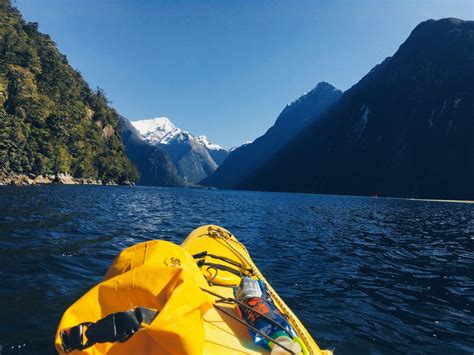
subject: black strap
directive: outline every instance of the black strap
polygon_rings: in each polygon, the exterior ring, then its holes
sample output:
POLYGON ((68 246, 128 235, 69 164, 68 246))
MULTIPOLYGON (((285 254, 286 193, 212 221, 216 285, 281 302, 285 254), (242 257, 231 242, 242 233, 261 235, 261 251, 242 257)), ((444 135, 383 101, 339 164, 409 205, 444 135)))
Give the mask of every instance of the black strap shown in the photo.
POLYGON ((212 258, 220 260, 228 263, 239 268, 248 272, 253 275, 253 270, 250 268, 245 268, 242 263, 240 263, 229 258, 209 253, 207 251, 203 251, 201 252, 193 255, 193 258, 198 259, 202 259, 206 257, 206 256, 212 258))
POLYGON ((205 262, 205 260, 199 260, 197 263, 198 267, 207 266, 210 268, 212 268, 228 272, 240 277, 244 276, 243 275, 243 273, 239 270, 235 269, 225 265, 220 264, 212 263, 205 262))
POLYGON ((127 311, 110 314, 94 323, 90 322, 85 322, 61 331, 60 335, 65 352, 69 352, 75 350, 83 350, 97 343, 114 342, 123 342, 129 339, 135 332, 139 330, 142 324, 150 324, 158 313, 158 311, 148 308, 142 307, 138 307, 127 311), (84 344, 84 335, 87 340, 84 344))
POLYGON ((225 262, 234 266, 237 266, 238 268, 247 272, 251 275, 255 274, 254 273, 252 268, 245 268, 243 264, 231 259, 227 258, 224 256, 217 255, 209 253, 206 250, 199 253, 193 255, 194 260, 195 259, 205 259, 206 257, 207 256, 214 259, 221 260, 225 262))

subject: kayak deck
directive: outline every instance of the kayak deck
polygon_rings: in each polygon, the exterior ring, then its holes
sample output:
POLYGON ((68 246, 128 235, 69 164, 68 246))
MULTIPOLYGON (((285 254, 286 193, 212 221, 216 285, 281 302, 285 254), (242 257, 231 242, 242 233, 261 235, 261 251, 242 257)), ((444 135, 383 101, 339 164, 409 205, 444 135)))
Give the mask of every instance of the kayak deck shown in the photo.
MULTIPOLYGON (((254 344, 246 327, 236 321, 228 316, 220 312, 215 308, 211 308, 204 316, 205 340, 204 354, 263 354, 268 353, 262 348, 254 344)), ((222 241, 209 236, 208 226, 203 226, 193 231, 182 244, 183 248, 193 255, 206 251, 211 254, 222 256, 238 262, 242 262, 222 241)), ((219 286, 210 286, 210 290, 224 297, 234 297, 232 288, 219 286)), ((231 305, 221 304, 226 310, 238 316, 235 306, 231 305)), ((212 260, 217 264, 227 265, 226 263, 218 260, 212 260)), ((230 278, 231 275, 226 275, 230 278)))
MULTIPOLYGON (((209 290, 223 297, 234 298, 232 286, 238 286, 241 278, 230 272, 225 271, 225 267, 232 266, 232 262, 241 264, 245 268, 252 269, 259 278, 265 280, 258 269, 252 261, 245 247, 229 232, 222 227, 207 225, 195 229, 186 239, 181 246, 192 255, 207 253, 215 257, 206 257, 206 264, 201 266, 201 271, 205 277, 211 283, 209 290), (221 265, 224 269, 211 267, 214 264, 221 265)), ((204 316, 205 340, 204 354, 269 354, 265 349, 256 345, 251 338, 246 326, 240 323, 213 307, 204 316)), ((331 351, 321 351, 302 324, 271 287, 267 282, 277 308, 284 314, 288 315, 292 325, 303 340, 309 354, 331 354, 331 351)), ((236 305, 221 303, 225 310, 239 317, 236 305)))

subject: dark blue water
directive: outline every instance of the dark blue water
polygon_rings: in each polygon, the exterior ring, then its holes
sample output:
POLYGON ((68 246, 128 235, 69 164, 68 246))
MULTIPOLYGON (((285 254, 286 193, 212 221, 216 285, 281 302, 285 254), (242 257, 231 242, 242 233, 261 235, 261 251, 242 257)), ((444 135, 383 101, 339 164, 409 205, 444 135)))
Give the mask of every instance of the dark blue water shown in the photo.
POLYGON ((135 243, 156 238, 180 242, 198 225, 214 223, 229 229, 246 245, 259 268, 305 324, 322 347, 335 349, 336 354, 444 353, 449 354, 473 354, 474 347, 474 205, 387 199, 291 194, 129 187, 36 186, 36 187, 0 187, 0 349, 0 353, 53 353, 53 336, 62 312, 76 299, 101 279, 112 260, 120 250, 135 243))

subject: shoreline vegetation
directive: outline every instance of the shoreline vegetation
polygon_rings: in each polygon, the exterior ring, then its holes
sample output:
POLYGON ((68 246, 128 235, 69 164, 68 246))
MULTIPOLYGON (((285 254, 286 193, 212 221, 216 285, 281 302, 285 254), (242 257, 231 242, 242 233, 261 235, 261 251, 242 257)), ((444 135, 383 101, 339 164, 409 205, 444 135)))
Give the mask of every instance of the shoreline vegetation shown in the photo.
POLYGON ((111 106, 102 89, 91 89, 80 73, 70 66, 66 56, 61 53, 52 39, 39 31, 37 23, 25 22, 20 13, 12 4, 10 0, 0 0, 0 46, 1 50, 0 71, 0 183, 18 185, 57 183, 125 184, 139 180, 139 172, 126 155, 124 145, 119 132, 119 116, 111 106))
POLYGON ((125 185, 134 186, 134 182, 126 181, 119 183, 113 180, 103 180, 91 178, 76 178, 67 173, 49 174, 42 174, 38 175, 30 174, 24 174, 12 172, 0 171, 0 186, 4 186, 8 185, 19 186, 42 185, 49 184, 78 185, 125 185))

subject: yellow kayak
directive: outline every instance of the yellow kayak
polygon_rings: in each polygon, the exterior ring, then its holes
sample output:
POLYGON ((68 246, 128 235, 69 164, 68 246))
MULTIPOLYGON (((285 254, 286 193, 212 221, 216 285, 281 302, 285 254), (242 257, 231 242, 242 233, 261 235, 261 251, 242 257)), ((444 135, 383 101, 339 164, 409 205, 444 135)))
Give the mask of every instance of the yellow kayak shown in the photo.
POLYGON ((228 231, 221 227, 208 225, 195 229, 180 246, 164 241, 153 241, 141 243, 126 249, 117 257, 105 275, 104 280, 93 288, 66 310, 59 324, 55 340, 56 349, 61 353, 104 354, 128 354, 133 352, 143 354, 267 354, 271 351, 255 344, 249 333, 249 325, 241 318, 239 308, 234 299, 234 291, 244 276, 259 280, 264 283, 273 303, 280 313, 284 315, 297 335, 296 339, 300 345, 302 354, 331 354, 330 350, 321 350, 304 326, 268 283, 252 261, 245 247, 228 231))

